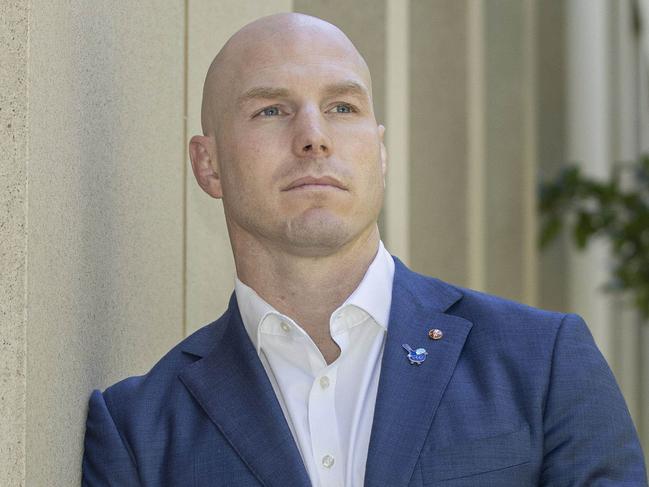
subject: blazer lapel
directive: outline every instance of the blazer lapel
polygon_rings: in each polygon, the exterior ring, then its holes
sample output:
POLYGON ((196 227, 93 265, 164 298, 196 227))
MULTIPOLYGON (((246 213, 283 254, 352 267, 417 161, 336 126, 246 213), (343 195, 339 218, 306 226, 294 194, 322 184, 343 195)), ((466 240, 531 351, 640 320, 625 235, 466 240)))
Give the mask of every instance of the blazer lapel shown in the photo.
MULTIPOLYGON (((199 404, 259 480, 264 486, 309 486, 310 482, 297 447, 263 366, 245 331, 234 295, 232 296, 228 312, 228 317, 221 326, 225 327, 213 348, 205 356, 182 371, 180 378, 199 404)), ((196 351, 188 350, 196 355, 196 351)))
POLYGON ((454 288, 439 281, 421 276, 410 271, 395 258, 395 275, 389 325, 382 363, 366 468, 365 485, 369 487, 382 486, 398 487, 408 485, 433 419, 445 389, 451 377, 472 324, 465 319, 444 313, 450 306, 461 298, 461 293, 454 288), (414 348, 424 347, 429 354, 421 365, 410 364, 402 344, 407 344, 414 348), (428 331, 435 328, 441 330, 444 336, 438 340, 428 338, 428 331))

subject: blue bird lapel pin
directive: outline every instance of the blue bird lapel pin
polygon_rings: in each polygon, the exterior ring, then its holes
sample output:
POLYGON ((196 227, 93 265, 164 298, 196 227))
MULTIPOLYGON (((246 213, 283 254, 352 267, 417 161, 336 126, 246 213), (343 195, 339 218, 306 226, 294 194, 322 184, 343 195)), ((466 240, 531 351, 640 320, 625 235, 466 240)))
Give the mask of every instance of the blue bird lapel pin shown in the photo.
POLYGON ((425 360, 428 353, 424 348, 418 348, 413 350, 408 344, 403 344, 402 346, 408 353, 407 357, 411 364, 416 365, 421 365, 425 360))

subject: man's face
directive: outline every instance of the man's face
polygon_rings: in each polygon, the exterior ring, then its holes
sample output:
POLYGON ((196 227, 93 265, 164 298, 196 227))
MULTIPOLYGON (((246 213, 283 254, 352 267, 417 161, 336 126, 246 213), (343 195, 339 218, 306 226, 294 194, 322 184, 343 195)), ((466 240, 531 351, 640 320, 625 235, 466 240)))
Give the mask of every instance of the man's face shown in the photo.
POLYGON ((381 207, 384 187, 385 155, 383 144, 383 127, 376 124, 371 99, 369 74, 353 47, 340 39, 297 32, 282 32, 262 43, 251 43, 233 60, 227 100, 220 100, 216 144, 225 211, 231 233, 244 232, 263 243, 273 244, 304 255, 321 255, 362 238, 373 231, 381 207))

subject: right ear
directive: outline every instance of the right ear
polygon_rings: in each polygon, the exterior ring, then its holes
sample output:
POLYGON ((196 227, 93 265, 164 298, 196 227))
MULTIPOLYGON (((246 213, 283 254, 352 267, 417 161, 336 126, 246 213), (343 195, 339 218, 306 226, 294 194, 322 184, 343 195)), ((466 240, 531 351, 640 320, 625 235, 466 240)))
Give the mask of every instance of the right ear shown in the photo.
POLYGON ((214 137, 197 135, 192 137, 189 144, 189 154, 194 175, 199 185, 206 193, 214 198, 222 198, 223 194, 216 156, 216 143, 214 137))

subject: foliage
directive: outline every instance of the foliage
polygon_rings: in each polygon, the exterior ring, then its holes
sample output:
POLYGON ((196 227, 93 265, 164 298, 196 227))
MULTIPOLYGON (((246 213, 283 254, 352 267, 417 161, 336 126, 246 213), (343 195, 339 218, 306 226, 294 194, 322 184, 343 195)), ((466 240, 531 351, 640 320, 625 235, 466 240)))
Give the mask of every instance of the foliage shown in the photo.
POLYGON ((610 291, 629 291, 643 318, 649 318, 649 155, 634 163, 616 164, 608 181, 600 181, 583 175, 578 167, 570 166, 564 169, 555 180, 542 184, 540 191, 541 230, 540 241, 542 249, 558 236, 564 226, 572 227, 574 242, 579 249, 584 249, 590 240, 596 237, 604 237, 610 242, 613 260, 612 275, 606 289, 610 291))

